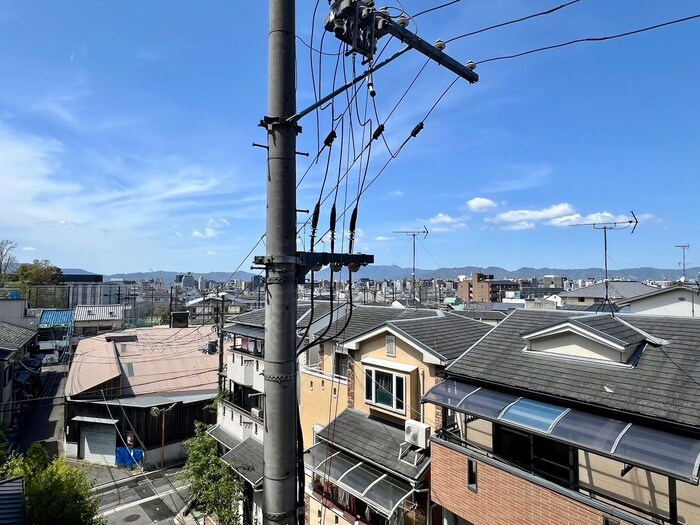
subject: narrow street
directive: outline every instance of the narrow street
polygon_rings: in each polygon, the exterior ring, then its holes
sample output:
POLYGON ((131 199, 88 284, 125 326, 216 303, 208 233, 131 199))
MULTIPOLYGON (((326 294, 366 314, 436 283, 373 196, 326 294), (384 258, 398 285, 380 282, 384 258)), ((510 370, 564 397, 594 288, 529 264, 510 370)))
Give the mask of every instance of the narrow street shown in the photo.
POLYGON ((35 442, 40 442, 48 453, 49 457, 59 456, 62 451, 62 430, 64 413, 63 394, 68 368, 68 364, 59 364, 55 365, 43 365, 41 375, 41 389, 35 400, 24 401, 16 426, 11 430, 9 437, 17 451, 23 453, 35 442))
POLYGON ((126 524, 158 524, 174 523, 173 518, 184 507, 189 496, 189 486, 176 478, 180 467, 174 467, 157 472, 148 473, 147 476, 139 475, 133 478, 106 484, 96 488, 95 492, 101 500, 100 513, 107 518, 109 525, 126 524))

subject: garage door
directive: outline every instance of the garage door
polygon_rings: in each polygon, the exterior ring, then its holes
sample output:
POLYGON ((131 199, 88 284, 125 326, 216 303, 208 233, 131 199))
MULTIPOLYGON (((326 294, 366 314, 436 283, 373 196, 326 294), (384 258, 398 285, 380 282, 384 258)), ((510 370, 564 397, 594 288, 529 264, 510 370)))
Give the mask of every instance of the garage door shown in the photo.
POLYGON ((81 429, 82 458, 86 460, 114 465, 115 463, 116 439, 115 428, 111 425, 88 423, 82 423, 81 429))

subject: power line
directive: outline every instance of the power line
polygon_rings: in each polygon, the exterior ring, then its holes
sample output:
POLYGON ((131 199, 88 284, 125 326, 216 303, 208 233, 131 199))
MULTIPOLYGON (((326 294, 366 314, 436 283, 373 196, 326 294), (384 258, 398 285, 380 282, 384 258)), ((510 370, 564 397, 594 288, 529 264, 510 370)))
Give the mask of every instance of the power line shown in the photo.
POLYGON ((490 26, 456 36, 445 41, 446 44, 460 39, 478 34, 494 29, 525 21, 534 18, 550 14, 576 3, 581 0, 574 0, 567 3, 563 4, 551 9, 532 14, 527 16, 501 23, 490 26))
POLYGON ((510 55, 499 56, 475 62, 479 65, 496 61, 512 59, 540 52, 564 47, 585 42, 597 42, 621 38, 649 31, 668 26, 689 21, 700 18, 700 14, 694 15, 634 30, 612 35, 599 37, 589 37, 572 40, 566 42, 538 48, 510 55))

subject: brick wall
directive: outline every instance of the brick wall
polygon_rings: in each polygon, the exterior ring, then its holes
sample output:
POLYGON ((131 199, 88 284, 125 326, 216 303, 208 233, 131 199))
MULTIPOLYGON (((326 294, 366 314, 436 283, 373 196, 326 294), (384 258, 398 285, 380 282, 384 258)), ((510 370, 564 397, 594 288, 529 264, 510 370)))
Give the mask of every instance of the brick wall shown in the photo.
POLYGON ((477 492, 470 491, 467 486, 467 456, 433 442, 431 446, 431 494, 433 501, 451 512, 476 525, 602 525, 604 514, 600 511, 570 499, 484 463, 477 462, 477 492))

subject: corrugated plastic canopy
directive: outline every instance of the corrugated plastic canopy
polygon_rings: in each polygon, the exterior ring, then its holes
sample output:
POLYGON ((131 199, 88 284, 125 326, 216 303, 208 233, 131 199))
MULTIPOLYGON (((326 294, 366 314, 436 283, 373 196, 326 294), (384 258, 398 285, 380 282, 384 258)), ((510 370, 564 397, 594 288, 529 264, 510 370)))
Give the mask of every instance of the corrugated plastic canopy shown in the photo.
POLYGON ((390 518, 399 506, 413 491, 412 487, 408 484, 391 476, 353 456, 337 450, 325 441, 314 446, 305 453, 305 465, 318 475, 324 480, 328 480, 360 498, 386 517, 390 518))
POLYGON ((434 387, 423 396, 422 402, 428 402, 496 422, 527 429, 537 433, 547 435, 562 442, 630 464, 697 485, 700 465, 700 440, 563 407, 482 388, 448 379, 434 387), (460 402, 457 392, 470 392, 460 402))

